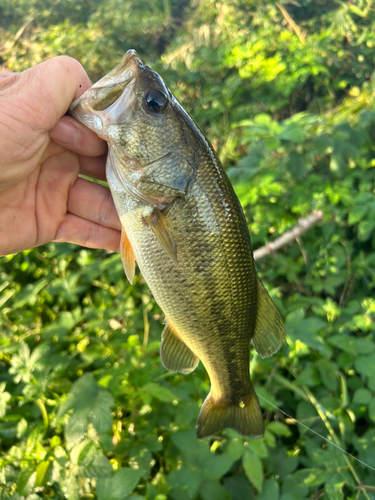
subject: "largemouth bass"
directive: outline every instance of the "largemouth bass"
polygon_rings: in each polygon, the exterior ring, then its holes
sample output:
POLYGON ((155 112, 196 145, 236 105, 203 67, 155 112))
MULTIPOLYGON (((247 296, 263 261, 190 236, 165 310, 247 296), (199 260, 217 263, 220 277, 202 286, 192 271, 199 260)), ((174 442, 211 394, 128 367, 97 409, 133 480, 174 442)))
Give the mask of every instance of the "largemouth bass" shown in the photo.
POLYGON ((162 364, 170 370, 186 374, 194 370, 200 359, 207 370, 211 383, 211 390, 203 404, 198 418, 196 430, 199 438, 207 437, 228 426, 245 436, 260 437, 265 431, 258 400, 250 379, 250 341, 261 357, 269 356, 278 350, 285 338, 285 330, 280 316, 257 274, 253 258, 249 233, 240 203, 221 164, 212 147, 198 126, 169 90, 160 76, 141 62, 135 51, 129 50, 118 66, 70 105, 70 113, 108 142, 109 148, 106 170, 107 178, 122 225, 121 255, 128 280, 133 281, 136 261, 157 303, 165 314, 166 322, 162 335, 160 352, 162 364))

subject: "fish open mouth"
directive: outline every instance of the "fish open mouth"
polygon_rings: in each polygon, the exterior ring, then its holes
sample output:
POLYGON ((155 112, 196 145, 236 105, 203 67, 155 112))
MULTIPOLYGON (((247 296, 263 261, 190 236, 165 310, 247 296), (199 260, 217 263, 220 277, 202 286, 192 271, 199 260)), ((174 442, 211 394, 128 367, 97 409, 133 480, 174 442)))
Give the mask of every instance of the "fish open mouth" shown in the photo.
POLYGON ((106 109, 118 99, 126 87, 134 77, 137 69, 142 63, 134 49, 128 50, 118 65, 109 73, 102 78, 97 82, 81 96, 72 102, 69 108, 69 112, 74 116, 77 111, 77 107, 80 106, 87 111, 102 111, 106 109))
POLYGON ((97 82, 81 96, 72 102, 69 108, 69 112, 73 117, 93 130, 106 141, 108 139, 105 131, 110 123, 115 123, 119 118, 125 108, 124 104, 131 94, 125 90, 135 78, 142 63, 135 50, 129 50, 115 68, 97 82), (111 106, 118 102, 118 106, 111 106))

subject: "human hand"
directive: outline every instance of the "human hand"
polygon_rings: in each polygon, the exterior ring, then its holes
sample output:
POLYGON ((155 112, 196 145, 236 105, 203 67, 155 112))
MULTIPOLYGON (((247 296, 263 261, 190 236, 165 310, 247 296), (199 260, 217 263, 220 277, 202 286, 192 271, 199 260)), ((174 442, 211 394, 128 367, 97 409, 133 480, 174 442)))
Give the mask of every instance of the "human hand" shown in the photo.
POLYGON ((64 55, 47 61, 18 74, 0 72, 0 256, 13 253, 49 242, 70 242, 89 247, 115 250, 119 249, 121 224, 118 218, 109 189, 100 185, 78 177, 79 173, 100 180, 105 180, 106 143, 87 128, 71 117, 64 115, 72 101, 78 97, 91 86, 88 76, 79 62, 64 55))

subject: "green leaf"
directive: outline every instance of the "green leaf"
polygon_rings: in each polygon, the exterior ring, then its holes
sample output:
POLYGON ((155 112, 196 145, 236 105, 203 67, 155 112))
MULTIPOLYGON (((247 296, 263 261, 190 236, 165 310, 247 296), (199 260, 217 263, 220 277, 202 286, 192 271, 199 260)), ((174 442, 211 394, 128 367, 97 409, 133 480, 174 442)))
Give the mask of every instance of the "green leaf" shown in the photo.
POLYGON ((162 386, 155 383, 149 383, 142 387, 140 393, 150 394, 154 397, 164 402, 172 402, 176 400, 177 398, 175 394, 167 388, 162 386))
POLYGON ((230 492, 232 500, 242 500, 244 499, 255 500, 255 497, 253 495, 253 489, 244 473, 243 472, 232 476, 228 476, 223 479, 223 483, 227 491, 230 492))
MULTIPOLYGON (((270 125, 272 122, 272 118, 269 114, 263 113, 259 113, 261 114, 257 114, 254 118, 254 123, 262 125, 270 125)), ((247 121, 245 119, 244 121, 240 123, 240 125, 245 126, 247 121)))
POLYGON ((98 478, 96 489, 98 500, 124 500, 134 489, 137 485, 144 472, 145 471, 128 468, 123 468, 113 473, 111 477, 98 478))
POLYGON ((337 374, 337 365, 333 362, 326 359, 320 359, 316 364, 317 367, 320 374, 321 379, 325 387, 330 391, 337 391, 338 382, 336 372, 337 374))
POLYGON ((245 449, 242 461, 245 472, 249 480, 256 488, 259 493, 262 489, 263 481, 263 472, 262 463, 260 459, 249 449, 245 449))
POLYGON ((226 454, 234 461, 238 460, 242 455, 244 449, 244 445, 242 440, 234 438, 230 440, 226 449, 226 454))
POLYGON ((195 433, 193 429, 187 430, 182 430, 172 434, 171 438, 173 443, 182 451, 188 456, 195 454, 197 450, 202 450, 207 451, 207 445, 203 442, 197 441, 195 433))
POLYGON ((110 462, 107 457, 105 457, 102 453, 98 453, 95 457, 91 464, 87 468, 87 473, 89 477, 105 477, 110 475, 113 470, 112 466, 110 462))
POLYGON ((365 18, 366 16, 366 12, 361 10, 360 8, 355 5, 349 5, 349 10, 350 10, 355 14, 361 17, 365 18))
POLYGON ((68 500, 80 500, 79 489, 78 481, 76 475, 75 477, 72 473, 68 473, 65 479, 66 480, 61 481, 61 485, 65 495, 70 499, 68 500))
POLYGON ((368 211, 368 209, 367 205, 366 205, 360 204, 362 205, 356 205, 350 210, 348 220, 349 225, 352 225, 358 222, 365 216, 368 211))
POLYGON ((35 468, 30 467, 22 469, 18 476, 17 483, 17 492, 23 496, 27 496, 31 491, 34 486, 36 478, 36 473, 35 468))
POLYGON ((11 394, 5 391, 6 384, 7 383, 4 382, 0 383, 0 418, 1 418, 6 414, 7 404, 8 402, 11 398, 11 394))
POLYGON ((353 402, 357 404, 364 405, 369 404, 372 398, 372 394, 369 390, 364 388, 360 388, 355 391, 353 398, 353 402))
POLYGON ((228 492, 219 482, 208 479, 204 479, 199 488, 199 493, 203 500, 231 500, 231 496, 228 492))
POLYGON ((366 354, 370 353, 374 351, 375 347, 374 343, 369 340, 364 338, 360 339, 353 336, 339 334, 329 337, 327 340, 330 344, 351 355, 357 356, 360 354, 366 354))
POLYGON ((48 475, 48 470, 51 463, 51 461, 49 460, 44 460, 37 465, 36 472, 35 484, 37 487, 44 486, 47 481, 48 475))
POLYGON ((370 237, 372 234, 375 227, 375 220, 371 219, 369 220, 364 220, 359 223, 358 228, 358 237, 360 241, 367 241, 370 237))
POLYGON ((369 404, 368 409, 370 419, 375 422, 375 397, 373 397, 369 404))
POLYGON ((17 424, 17 437, 20 438, 25 434, 28 426, 27 420, 23 418, 21 418, 17 424))
POLYGON ((100 435, 111 428, 112 422, 111 408, 114 404, 113 396, 107 391, 100 388, 91 373, 87 373, 80 378, 72 387, 71 391, 66 401, 61 405, 57 414, 57 418, 61 418, 68 410, 73 409, 74 411, 67 424, 65 431, 67 439, 71 445, 81 440, 86 430, 90 421, 100 435))
POLYGON ((277 481, 274 477, 264 483, 261 491, 257 497, 257 500, 278 500, 279 498, 279 486, 277 481))
POLYGON ((361 356, 357 358, 354 364, 356 371, 360 374, 367 377, 371 378, 375 377, 375 353, 372 354, 368 356, 361 356))
POLYGON ((329 499, 330 500, 344 500, 345 497, 343 492, 343 488, 346 482, 344 478, 343 478, 341 474, 333 474, 326 483, 325 487, 325 491, 329 499))
POLYGON ((280 134, 278 134, 278 138, 284 140, 290 141, 296 143, 301 143, 303 140, 303 132, 299 125, 295 124, 287 124, 280 134))
POLYGON ((98 452, 94 443, 90 439, 86 439, 78 444, 74 445, 71 451, 70 456, 71 462, 75 465, 88 466, 91 464, 98 452))
POLYGON ((289 436, 291 435, 291 432, 287 425, 281 422, 273 421, 275 422, 270 422, 267 426, 267 430, 272 431, 274 434, 288 437, 289 436))
POLYGON ((199 470, 186 465, 184 465, 181 469, 175 470, 169 474, 167 479, 168 485, 175 489, 186 490, 190 498, 194 498, 198 490, 203 478, 199 470))
POLYGON ((258 457, 263 458, 267 457, 268 455, 268 450, 265 444, 263 439, 252 439, 248 441, 248 448, 252 450, 258 457))
POLYGON ((219 479, 226 474, 231 467, 233 460, 226 455, 216 455, 209 451, 202 456, 201 456, 197 462, 197 466, 199 466, 202 473, 205 477, 212 479, 219 479))
POLYGON ((156 435, 148 435, 143 438, 141 442, 144 447, 148 449, 152 452, 156 452, 161 450, 163 448, 162 443, 161 443, 156 435))

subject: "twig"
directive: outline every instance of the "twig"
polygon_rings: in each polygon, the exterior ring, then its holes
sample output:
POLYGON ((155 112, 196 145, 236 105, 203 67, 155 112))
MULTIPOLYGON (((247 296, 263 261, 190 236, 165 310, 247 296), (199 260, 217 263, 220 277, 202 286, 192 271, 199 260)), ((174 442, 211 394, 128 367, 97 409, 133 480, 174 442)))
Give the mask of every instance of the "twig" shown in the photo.
POLYGON ((266 243, 268 244, 254 251, 254 260, 258 261, 284 247, 290 244, 297 239, 306 232, 313 226, 321 220, 323 216, 323 212, 321 210, 312 212, 309 216, 299 219, 297 225, 289 231, 288 231, 272 242, 266 243))
POLYGON ((30 17, 19 29, 10 43, 10 47, 9 48, 9 44, 6 43, 1 46, 0 47, 0 54, 4 54, 7 50, 12 49, 21 37, 28 26, 34 21, 34 17, 30 17))
POLYGON ((33 22, 34 18, 35 17, 30 17, 19 29, 15 35, 13 41, 13 45, 18 41, 23 34, 27 27, 33 22))
POLYGON ((276 3, 276 5, 283 15, 286 21, 296 34, 302 44, 305 44, 305 37, 302 31, 299 27, 291 17, 286 10, 284 6, 283 7, 280 3, 276 3))

